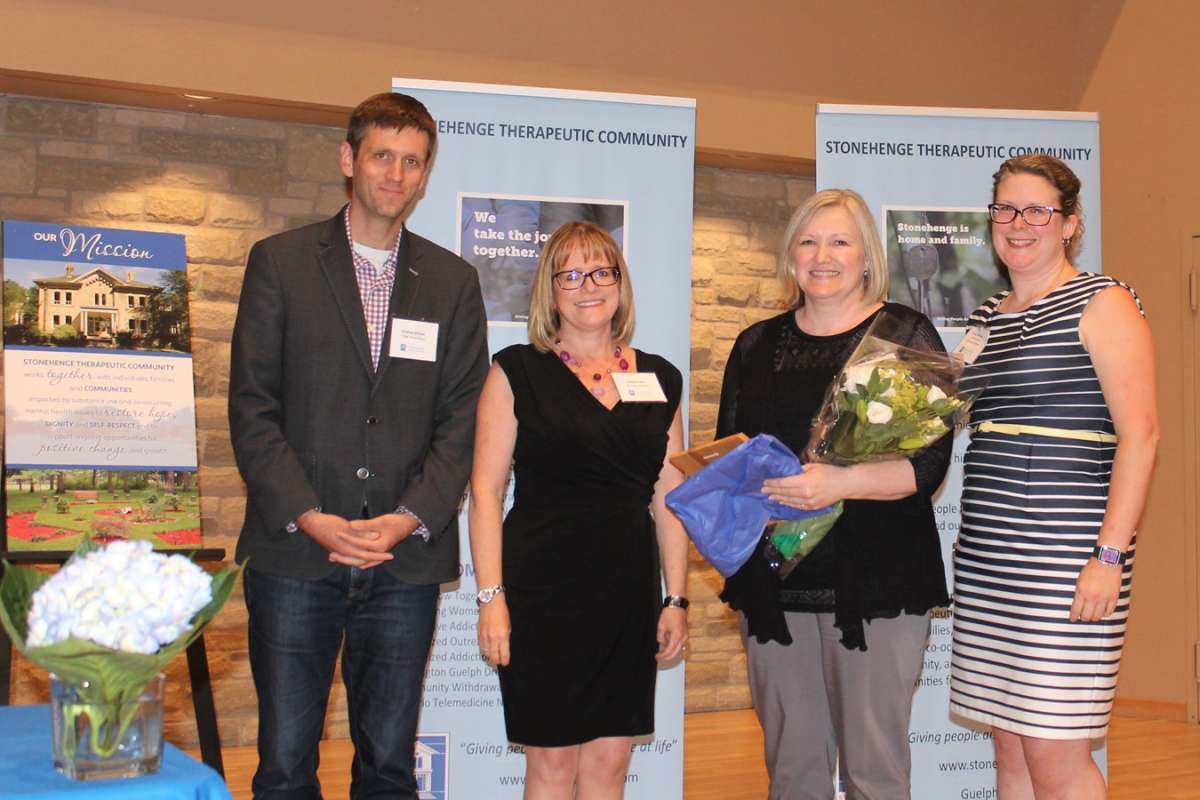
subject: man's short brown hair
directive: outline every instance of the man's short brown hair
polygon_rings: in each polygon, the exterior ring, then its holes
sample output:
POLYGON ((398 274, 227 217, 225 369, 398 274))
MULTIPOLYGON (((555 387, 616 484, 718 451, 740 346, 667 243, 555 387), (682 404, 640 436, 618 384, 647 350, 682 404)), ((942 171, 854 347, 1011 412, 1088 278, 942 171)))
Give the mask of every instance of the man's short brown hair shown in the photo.
POLYGON ((436 152, 437 138, 436 124, 426 107, 417 99, 401 93, 387 92, 371 96, 358 105, 351 114, 347 129, 346 140, 350 145, 353 155, 357 157, 359 147, 371 125, 386 129, 403 130, 411 127, 427 134, 429 141, 427 159, 431 161, 436 152))

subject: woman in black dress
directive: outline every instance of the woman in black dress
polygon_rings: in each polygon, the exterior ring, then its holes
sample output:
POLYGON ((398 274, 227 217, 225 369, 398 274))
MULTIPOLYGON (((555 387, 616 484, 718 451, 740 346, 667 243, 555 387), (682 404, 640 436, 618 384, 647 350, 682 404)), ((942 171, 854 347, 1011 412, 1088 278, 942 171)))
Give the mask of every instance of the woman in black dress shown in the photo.
POLYGON ((483 658, 499 668, 508 739, 526 746, 526 798, 621 798, 633 737, 652 733, 656 662, 678 658, 686 641, 686 533, 662 499, 683 478, 665 457, 682 449, 681 373, 664 359, 629 347, 634 320, 631 285, 621 252, 607 232, 591 223, 570 222, 555 231, 542 250, 531 293, 528 345, 510 346, 496 355, 479 403, 470 511, 470 537, 480 601, 479 641, 483 658), (634 375, 662 393, 647 403, 645 391, 621 392, 617 385, 634 375), (511 464, 515 472, 514 506, 501 523, 504 490, 511 464), (667 597, 662 598, 659 575, 666 581, 667 597))
MULTIPOLYGON (((830 533, 782 583, 759 550, 727 583, 721 597, 743 613, 751 692, 763 730, 771 800, 833 800, 833 772, 839 757, 848 800, 908 800, 910 761, 907 735, 914 684, 921 668, 932 608, 948 604, 939 540, 931 500, 948 467, 951 443, 947 436, 917 457, 843 467, 810 463, 801 474, 767 481, 763 489, 772 499, 801 508, 818 508, 844 500, 844 512, 830 533)), ((922 350, 944 349, 931 321, 911 308, 887 302, 887 273, 875 223, 861 196, 849 190, 827 190, 810 197, 794 214, 786 232, 778 276, 792 299, 790 311, 748 327, 739 335, 726 366, 716 435, 771 433, 800 454, 808 442, 811 422, 828 388, 875 318, 884 311, 905 331, 899 344, 922 350)))

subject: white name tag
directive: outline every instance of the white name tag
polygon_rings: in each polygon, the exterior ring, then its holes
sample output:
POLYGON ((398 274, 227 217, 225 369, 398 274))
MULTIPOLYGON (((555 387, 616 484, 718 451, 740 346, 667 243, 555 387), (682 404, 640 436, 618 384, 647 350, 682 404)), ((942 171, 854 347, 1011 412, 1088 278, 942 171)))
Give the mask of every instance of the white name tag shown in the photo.
POLYGON ((613 372, 612 376, 620 398, 624 402, 667 402, 667 399, 655 373, 651 372, 626 373, 622 372, 613 372))
POLYGON ((989 329, 981 325, 971 325, 963 338, 952 352, 961 358, 965 364, 973 364, 984 348, 988 339, 989 329))
POLYGON ((436 361, 438 331, 439 323, 397 318, 393 318, 389 346, 389 355, 393 357, 432 362, 436 361))

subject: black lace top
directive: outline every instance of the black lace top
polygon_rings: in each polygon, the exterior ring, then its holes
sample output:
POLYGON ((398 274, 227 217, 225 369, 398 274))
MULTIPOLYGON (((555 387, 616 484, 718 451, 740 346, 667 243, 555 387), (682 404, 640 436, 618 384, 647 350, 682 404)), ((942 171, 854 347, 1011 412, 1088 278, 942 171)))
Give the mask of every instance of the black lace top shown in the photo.
MULTIPOLYGON (((948 604, 941 550, 931 499, 943 479, 949 463, 952 441, 949 435, 911 460, 917 484, 917 493, 896 501, 846 500, 843 515, 830 533, 782 583, 759 551, 726 583, 721 598, 747 615, 750 632, 761 642, 773 640, 791 644, 782 611, 833 611, 845 647, 866 650, 862 624, 872 619, 920 613, 948 604)), ((717 425, 717 437, 743 432, 751 437, 759 433, 773 434, 800 456, 807 445, 811 424, 828 387, 880 311, 848 331, 830 336, 812 336, 800 330, 791 311, 751 326, 738 336, 726 366, 717 425)), ((925 316, 903 305, 888 303, 884 308, 907 334, 906 346, 933 351, 945 350, 935 328, 925 316)))

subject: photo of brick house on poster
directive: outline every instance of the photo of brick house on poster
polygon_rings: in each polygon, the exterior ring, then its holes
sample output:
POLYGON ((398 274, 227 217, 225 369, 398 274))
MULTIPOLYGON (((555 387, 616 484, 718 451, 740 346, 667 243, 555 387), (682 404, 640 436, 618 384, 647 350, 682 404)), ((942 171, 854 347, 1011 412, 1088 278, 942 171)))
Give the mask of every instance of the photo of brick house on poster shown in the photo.
POLYGON ((85 536, 96 540, 147 539, 157 548, 198 547, 201 541, 185 237, 175 234, 17 221, 2 222, 5 450, 6 547, 11 550, 72 550, 85 536))

